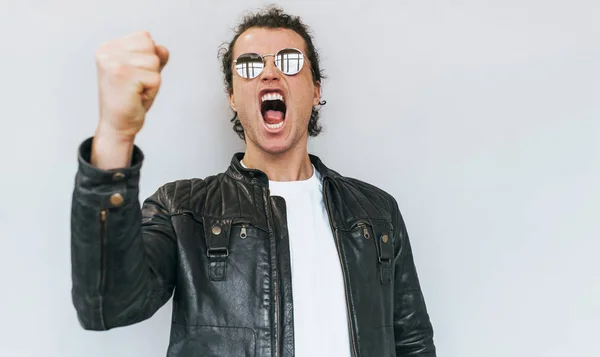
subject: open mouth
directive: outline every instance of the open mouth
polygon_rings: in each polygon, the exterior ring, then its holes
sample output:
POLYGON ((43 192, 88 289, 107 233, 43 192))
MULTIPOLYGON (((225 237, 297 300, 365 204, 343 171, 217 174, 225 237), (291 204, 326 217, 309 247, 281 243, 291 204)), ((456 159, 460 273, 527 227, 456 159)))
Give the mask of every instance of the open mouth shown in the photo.
POLYGON ((279 93, 275 92, 268 92, 263 95, 261 99, 261 112, 266 125, 270 129, 274 130, 282 127, 284 123, 286 114, 286 107, 283 96, 279 93))

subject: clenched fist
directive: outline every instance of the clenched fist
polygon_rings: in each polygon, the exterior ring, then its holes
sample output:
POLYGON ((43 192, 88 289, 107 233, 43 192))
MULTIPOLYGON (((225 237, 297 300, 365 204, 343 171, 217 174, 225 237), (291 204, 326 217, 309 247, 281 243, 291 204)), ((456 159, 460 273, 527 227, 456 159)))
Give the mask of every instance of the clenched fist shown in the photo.
POLYGON ((161 83, 161 71, 167 63, 169 58, 169 52, 165 47, 156 45, 148 32, 142 31, 102 44, 96 53, 100 108, 100 122, 97 130, 104 135, 112 135, 132 140, 142 127, 144 122, 145 116, 155 99, 161 83))

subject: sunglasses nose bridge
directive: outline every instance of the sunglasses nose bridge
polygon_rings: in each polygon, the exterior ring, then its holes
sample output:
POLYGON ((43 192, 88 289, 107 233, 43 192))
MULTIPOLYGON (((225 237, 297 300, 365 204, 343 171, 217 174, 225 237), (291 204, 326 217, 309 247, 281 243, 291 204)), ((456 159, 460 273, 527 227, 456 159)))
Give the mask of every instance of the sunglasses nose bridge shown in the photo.
POLYGON ((261 78, 264 80, 269 79, 274 79, 278 78, 280 74, 279 70, 276 65, 275 60, 275 55, 273 54, 267 54, 262 56, 263 57, 264 67, 259 76, 261 78))

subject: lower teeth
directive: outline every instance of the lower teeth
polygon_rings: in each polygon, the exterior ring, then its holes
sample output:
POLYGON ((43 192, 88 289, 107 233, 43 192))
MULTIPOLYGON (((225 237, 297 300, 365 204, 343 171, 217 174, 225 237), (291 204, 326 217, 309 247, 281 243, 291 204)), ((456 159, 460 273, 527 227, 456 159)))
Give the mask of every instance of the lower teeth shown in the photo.
POLYGON ((277 124, 272 124, 266 123, 267 127, 270 129, 277 129, 282 127, 283 125, 283 121, 277 124))

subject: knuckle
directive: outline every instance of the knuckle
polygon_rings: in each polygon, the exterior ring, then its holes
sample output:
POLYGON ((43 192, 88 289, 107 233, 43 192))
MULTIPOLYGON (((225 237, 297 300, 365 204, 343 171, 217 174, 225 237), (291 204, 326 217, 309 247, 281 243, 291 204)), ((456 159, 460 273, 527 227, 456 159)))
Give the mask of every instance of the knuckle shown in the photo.
POLYGON ((114 58, 109 57, 99 63, 100 68, 106 73, 112 76, 119 77, 127 77, 131 71, 128 65, 114 58))
POLYGON ((160 63, 160 59, 153 55, 144 55, 136 54, 130 57, 129 63, 133 66, 138 68, 142 68, 152 70, 158 70, 160 63))
POLYGON ((156 73, 148 78, 148 85, 154 87, 159 87, 161 83, 161 78, 160 74, 156 73))
POLYGON ((125 78, 129 76, 130 76, 131 70, 128 66, 118 62, 113 62, 113 64, 111 68, 111 73, 115 76, 121 78, 125 78))
POLYGON ((98 64, 102 64, 107 61, 109 57, 107 52, 100 49, 96 51, 94 57, 96 61, 98 64))
POLYGON ((138 37, 137 37, 144 49, 149 50, 153 49, 154 47, 154 42, 149 32, 147 31, 140 31, 138 37))
POLYGON ((151 68, 158 70, 160 66, 161 62, 159 57, 155 55, 154 55, 149 58, 149 64, 151 68))
POLYGON ((151 39, 151 36, 149 32, 145 30, 143 30, 138 32, 138 36, 141 38, 147 39, 151 39))
POLYGON ((105 70, 112 68, 115 66, 115 62, 117 62, 109 53, 105 52, 100 52, 96 54, 96 60, 98 67, 99 67, 105 70))
POLYGON ((110 45, 107 43, 102 43, 97 49, 94 54, 96 61, 100 62, 107 61, 110 57, 110 45))

